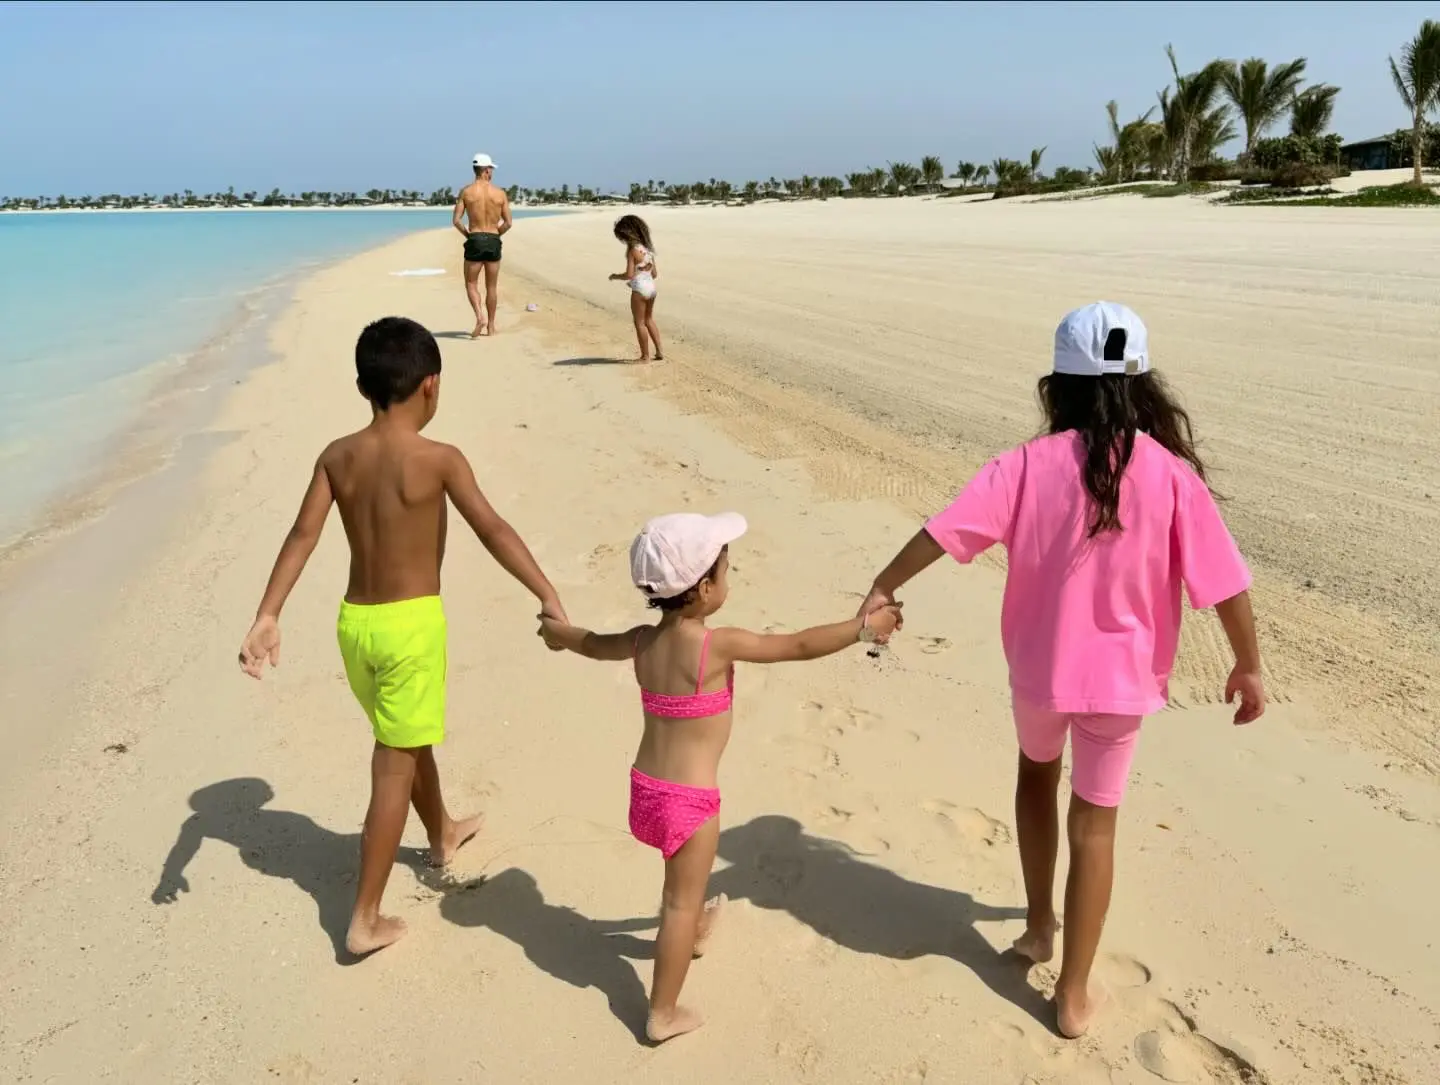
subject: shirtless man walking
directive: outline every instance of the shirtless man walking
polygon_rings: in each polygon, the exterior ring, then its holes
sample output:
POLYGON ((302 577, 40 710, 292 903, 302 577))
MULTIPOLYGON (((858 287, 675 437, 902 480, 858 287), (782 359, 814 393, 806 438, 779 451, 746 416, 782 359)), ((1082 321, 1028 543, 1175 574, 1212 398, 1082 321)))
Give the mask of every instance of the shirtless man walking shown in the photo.
POLYGON ((476 317, 472 338, 495 333, 502 237, 513 225, 508 197, 504 190, 491 184, 495 164, 487 154, 481 153, 474 156, 472 163, 475 180, 460 192, 453 211, 452 224, 464 237, 464 276, 466 292, 476 317), (485 280, 484 309, 478 280, 483 270, 485 280), (468 225, 462 225, 462 218, 468 219, 468 225))

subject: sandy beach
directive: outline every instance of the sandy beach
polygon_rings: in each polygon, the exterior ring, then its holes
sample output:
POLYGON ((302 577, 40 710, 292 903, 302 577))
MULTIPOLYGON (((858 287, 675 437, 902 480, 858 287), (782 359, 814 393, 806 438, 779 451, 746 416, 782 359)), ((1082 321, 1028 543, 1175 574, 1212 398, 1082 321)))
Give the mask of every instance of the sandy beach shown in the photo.
POLYGON ((272 327, 273 362, 237 386, 194 450, 94 527, 29 558, 0 600, 0 647, 7 659, 11 755, 1 770, 0 1079, 19 1081, 382 1083, 612 1081, 1071 1083, 1234 1082, 1418 1085, 1440 1080, 1440 957, 1431 916, 1440 863, 1440 580, 1425 544, 1440 531, 1440 362, 1434 353, 1440 217, 1421 211, 1219 208, 1188 200, 1118 197, 1060 205, 902 200, 647 211, 662 265, 660 319, 670 361, 647 367, 617 364, 635 352, 607 213, 522 221, 507 239, 498 338, 471 342, 453 232, 419 233, 315 274, 272 327), (454 813, 485 810, 488 824, 443 880, 422 870, 414 818, 386 897, 411 934, 375 957, 350 965, 340 949, 353 893, 371 737, 340 672, 333 625, 345 572, 345 538, 334 518, 286 612, 283 666, 259 685, 240 676, 234 654, 318 451, 369 416, 353 385, 353 339, 368 320, 394 312, 417 318, 439 334, 446 367, 434 436, 465 448, 490 499, 527 540, 578 622, 619 629, 644 617, 623 554, 646 517, 679 508, 744 511, 752 531, 733 553, 728 623, 784 630, 849 616, 880 563, 988 457, 1036 431, 1033 389, 1063 311, 1101 296, 1131 303, 1150 323, 1154 356, 1190 406, 1231 527, 1257 574, 1256 603, 1276 701, 1262 723, 1237 731, 1216 698, 1229 662, 1209 616, 1188 621, 1172 708, 1148 722, 1120 826, 1115 896, 1097 969, 1112 1004, 1083 1041, 1059 1040, 1045 999, 1056 974, 1000 954, 1024 925, 1011 807, 1014 743, 998 629, 1002 561, 931 571, 906 594, 906 631, 878 661, 857 650, 820 663, 741 670, 714 888, 732 898, 721 934, 686 986, 708 1026, 659 1049, 639 1044, 661 863, 626 832, 627 770, 640 724, 630 671, 547 653, 534 635, 533 604, 455 523, 444 585, 450 625, 450 737, 438 755, 454 813), (397 278, 393 270, 444 266, 445 276, 397 278))

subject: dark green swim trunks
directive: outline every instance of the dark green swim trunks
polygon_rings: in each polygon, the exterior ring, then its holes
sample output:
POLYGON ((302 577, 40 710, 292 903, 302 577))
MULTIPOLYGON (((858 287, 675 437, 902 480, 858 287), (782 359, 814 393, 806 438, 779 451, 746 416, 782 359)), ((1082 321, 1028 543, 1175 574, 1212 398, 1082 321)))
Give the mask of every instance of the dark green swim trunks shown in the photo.
POLYGON ((464 243, 464 259, 468 262, 497 262, 501 260, 502 241, 498 234, 486 233, 473 233, 468 235, 464 243))

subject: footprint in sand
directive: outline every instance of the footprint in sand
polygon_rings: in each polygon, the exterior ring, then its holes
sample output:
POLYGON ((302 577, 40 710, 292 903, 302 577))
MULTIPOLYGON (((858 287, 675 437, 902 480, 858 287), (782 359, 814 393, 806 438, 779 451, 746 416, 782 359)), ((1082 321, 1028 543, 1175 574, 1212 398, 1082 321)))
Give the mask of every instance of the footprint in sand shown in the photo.
POLYGON ((922 1057, 890 1072, 883 1080, 889 1085, 920 1085, 928 1080, 930 1069, 928 1061, 922 1057))
POLYGON ((1098 974, 1107 986, 1116 991, 1127 990, 1143 987, 1151 982, 1153 975, 1149 967, 1136 958, 1122 954, 1104 954, 1101 959, 1098 974))
POLYGON ((952 646, 952 642, 947 638, 938 636, 921 636, 916 638, 922 653, 927 654, 938 654, 947 650, 952 646))
POLYGON ((1172 1003, 1162 999, 1155 999, 1151 1012, 1160 1018, 1156 1027, 1137 1035, 1132 1045, 1135 1057, 1142 1067, 1161 1080, 1180 1083, 1199 1082, 1245 1083, 1264 1080, 1253 1064, 1235 1052, 1222 1046, 1198 1030, 1193 1020, 1172 1003))
POLYGON ((990 847, 1012 843, 1014 836, 1007 825, 976 808, 962 807, 943 799, 933 799, 922 803, 922 809, 933 816, 945 830, 972 842, 990 847))
POLYGON ((813 730, 823 730, 826 734, 834 736, 844 735, 856 730, 871 730, 879 727, 883 720, 878 714, 848 705, 829 705, 816 701, 807 701, 800 707, 806 728, 813 730))

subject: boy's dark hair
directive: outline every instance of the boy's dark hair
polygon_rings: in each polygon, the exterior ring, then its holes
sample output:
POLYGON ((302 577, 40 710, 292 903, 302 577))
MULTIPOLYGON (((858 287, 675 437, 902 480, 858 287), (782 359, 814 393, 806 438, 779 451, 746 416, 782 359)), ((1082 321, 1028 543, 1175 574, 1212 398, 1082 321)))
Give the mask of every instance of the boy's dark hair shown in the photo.
POLYGON ((654 250, 647 224, 639 216, 632 214, 627 214, 618 219, 614 226, 614 236, 630 247, 640 245, 653 252, 654 250))
POLYGON ((721 551, 712 565, 697 583, 677 596, 666 598, 650 598, 647 605, 651 608, 667 612, 682 610, 696 601, 698 597, 700 584, 708 580, 713 581, 717 574, 720 560, 728 551, 728 544, 721 551))
POLYGON ((1054 434, 1074 430, 1082 436, 1085 450, 1082 478, 1094 509, 1087 534, 1092 538, 1104 532, 1124 530, 1118 515, 1122 477, 1132 457, 1136 431, 1142 431, 1192 467, 1203 481, 1207 478, 1204 465, 1196 450, 1189 415, 1175 400, 1161 374, 1149 371, 1135 375, 1109 374, 1100 377, 1054 373, 1040 379, 1037 390, 1047 421, 1047 433, 1054 434))
POLYGON ((380 319, 367 326, 357 340, 355 355, 358 387, 364 396, 379 410, 385 410, 412 397, 426 377, 441 373, 441 357, 437 342, 428 330, 411 319, 392 316, 380 319))

